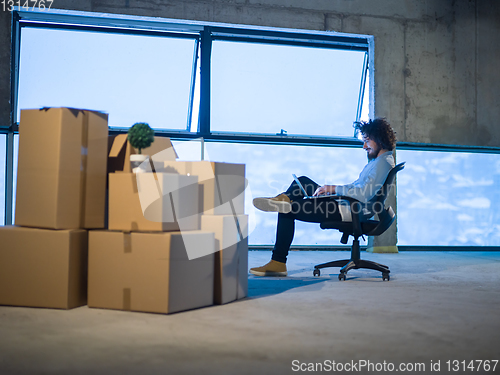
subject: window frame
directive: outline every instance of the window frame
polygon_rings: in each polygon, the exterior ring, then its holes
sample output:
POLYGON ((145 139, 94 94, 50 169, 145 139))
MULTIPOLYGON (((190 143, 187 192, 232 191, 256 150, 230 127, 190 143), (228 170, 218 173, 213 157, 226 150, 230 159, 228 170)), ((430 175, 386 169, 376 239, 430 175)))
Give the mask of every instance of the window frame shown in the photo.
MULTIPOLYGON (((225 138, 236 141, 252 138, 257 142, 299 143, 340 144, 356 142, 354 130, 352 136, 341 137, 272 135, 247 132, 236 133, 230 132, 213 132, 210 125, 211 97, 211 56, 212 42, 218 40, 327 48, 365 52, 365 64, 360 74, 361 78, 357 108, 358 112, 352 122, 358 121, 364 95, 366 72, 372 66, 367 62, 373 60, 373 47, 373 36, 330 32, 272 28, 177 20, 73 11, 52 10, 48 11, 27 11, 17 7, 12 11, 12 93, 11 98, 12 126, 15 130, 18 126, 17 111, 19 79, 21 28, 30 27, 126 34, 138 35, 193 38, 197 40, 192 68, 193 72, 191 84, 186 130, 159 129, 155 131, 166 136, 186 136, 190 138, 220 139, 225 138), (196 69, 198 64, 196 51, 200 48, 200 97, 199 122, 195 133, 191 122, 196 69)), ((126 128, 112 127, 125 131, 126 128)))

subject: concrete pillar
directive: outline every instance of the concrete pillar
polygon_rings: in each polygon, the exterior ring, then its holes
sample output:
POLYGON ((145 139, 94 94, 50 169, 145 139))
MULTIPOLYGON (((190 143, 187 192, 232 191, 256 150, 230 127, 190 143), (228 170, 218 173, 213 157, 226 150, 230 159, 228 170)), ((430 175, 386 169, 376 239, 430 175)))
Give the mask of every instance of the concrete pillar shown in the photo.
MULTIPOLYGON (((398 253, 397 240, 397 216, 395 221, 388 230, 381 235, 375 237, 371 236, 370 235, 368 239, 367 252, 380 253, 398 253)), ((386 207, 387 205, 391 206, 396 214, 397 215, 395 189, 394 187, 386 201, 386 207)))

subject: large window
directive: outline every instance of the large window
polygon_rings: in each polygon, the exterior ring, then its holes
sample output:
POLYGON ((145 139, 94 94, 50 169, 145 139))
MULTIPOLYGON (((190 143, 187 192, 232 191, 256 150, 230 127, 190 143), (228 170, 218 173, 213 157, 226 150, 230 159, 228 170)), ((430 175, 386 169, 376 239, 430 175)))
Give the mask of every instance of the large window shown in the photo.
POLYGON ((330 48, 318 48, 283 45, 220 41, 214 41, 212 49, 212 93, 211 130, 216 131, 278 134, 283 130, 288 134, 330 136, 353 136, 352 123, 356 118, 361 79, 364 67, 365 51, 349 51, 330 48))
POLYGON ((130 127, 136 122, 146 122, 156 129, 168 129, 187 130, 190 124, 192 103, 191 94, 191 87, 193 79, 193 61, 196 53, 197 39, 193 37, 187 38, 137 35, 24 27, 21 33, 18 109, 62 106, 98 110, 108 113, 110 126, 130 127))
POLYGON ((398 161, 407 161, 405 170, 398 174, 398 240, 400 245, 449 246, 500 246, 500 201, 498 197, 498 186, 500 186, 500 154, 488 154, 457 152, 438 152, 398 150, 397 155, 398 161))
MULTIPOLYGON (((21 109, 62 106, 98 110, 109 113, 109 122, 112 127, 127 128, 136 122, 145 122, 168 135, 186 133, 207 138, 220 136, 221 132, 248 135, 265 134, 278 138, 277 134, 297 135, 306 143, 309 137, 346 137, 352 140, 354 135, 352 124, 361 117, 368 69, 370 36, 293 30, 278 30, 251 27, 245 28, 179 21, 173 22, 129 16, 100 15, 95 13, 50 11, 41 12, 25 11, 21 8, 16 14, 20 16, 15 40, 19 70, 15 71, 19 86, 15 91, 18 122, 21 109)), ((281 137, 279 142, 289 142, 281 137)))

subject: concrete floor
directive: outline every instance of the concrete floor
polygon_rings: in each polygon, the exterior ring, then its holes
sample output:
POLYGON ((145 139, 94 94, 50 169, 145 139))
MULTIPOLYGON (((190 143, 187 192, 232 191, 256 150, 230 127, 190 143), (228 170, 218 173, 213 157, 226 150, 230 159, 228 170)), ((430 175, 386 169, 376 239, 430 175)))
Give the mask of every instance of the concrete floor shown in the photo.
MULTIPOLYGON (((397 254, 372 254, 362 253, 362 257, 388 265, 391 269, 391 281, 383 282, 379 272, 356 270, 350 272, 346 282, 338 282, 336 269, 324 270, 320 279, 312 276, 313 264, 349 257, 347 252, 311 252, 292 252, 289 259, 289 278, 261 278, 249 276, 249 298, 237 302, 170 315, 162 315, 91 309, 83 307, 68 311, 0 306, 0 374, 292 374, 293 370, 312 362, 323 362, 325 371, 332 362, 345 364, 364 360, 376 367, 370 372, 357 370, 350 373, 389 373, 378 370, 385 360, 387 366, 423 362, 426 370, 412 373, 432 373, 431 364, 441 363, 440 373, 447 373, 447 360, 500 360, 500 252, 404 252, 397 254)), ((250 251, 249 267, 261 265, 269 261, 270 253, 266 251, 250 251)), ((485 371, 460 370, 449 373, 493 373, 485 371)), ((500 372, 499 363, 494 373, 500 372)))

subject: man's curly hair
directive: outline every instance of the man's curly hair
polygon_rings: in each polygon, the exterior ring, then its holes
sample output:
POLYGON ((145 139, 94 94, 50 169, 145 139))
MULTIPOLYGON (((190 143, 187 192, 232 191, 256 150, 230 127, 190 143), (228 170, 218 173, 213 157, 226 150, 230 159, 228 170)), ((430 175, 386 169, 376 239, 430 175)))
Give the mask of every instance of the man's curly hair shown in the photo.
POLYGON ((356 123, 355 128, 359 131, 366 137, 376 142, 378 146, 389 151, 391 151, 395 148, 396 144, 396 135, 394 131, 388 122, 385 118, 375 118, 377 119, 356 123))

